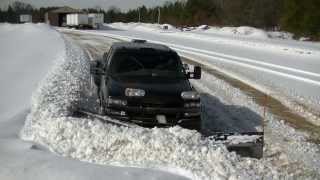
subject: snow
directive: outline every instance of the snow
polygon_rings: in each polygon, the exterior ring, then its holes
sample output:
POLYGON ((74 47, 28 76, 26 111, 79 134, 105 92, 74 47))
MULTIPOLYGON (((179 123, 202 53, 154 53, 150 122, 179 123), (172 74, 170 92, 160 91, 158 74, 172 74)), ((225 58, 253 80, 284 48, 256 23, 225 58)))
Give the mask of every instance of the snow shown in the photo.
MULTIPOLYGON (((0 179, 196 179, 294 179, 298 178, 309 179, 319 178, 320 159, 317 146, 306 141, 306 135, 286 125, 271 114, 267 114, 268 123, 266 128, 269 133, 266 138, 267 152, 266 156, 260 160, 241 157, 228 151, 223 143, 204 138, 197 132, 176 127, 165 129, 147 129, 139 127, 133 128, 119 127, 104 123, 96 119, 78 118, 73 116, 74 111, 84 102, 88 101, 90 88, 89 63, 89 58, 82 48, 75 43, 69 38, 60 34, 46 25, 42 24, 28 24, 22 25, 0 24, 0 41, 1 53, 6 60, 1 62, 1 77, 8 77, 1 80, 3 92, 2 96, 11 102, 6 104, 1 104, 0 135, 0 179), (12 88, 13 79, 16 84, 22 86, 12 88), (15 98, 20 92, 24 97, 15 98), (19 46, 19 54, 13 51, 19 46), (14 76, 20 72, 25 72, 19 76, 14 76), (32 93, 31 106, 29 99, 32 93), (10 71, 15 67, 15 73, 10 71), (20 42, 17 46, 14 42, 20 42)), ((243 106, 260 115, 262 110, 250 97, 213 76, 204 73, 204 78, 198 82, 192 82, 196 87, 214 96, 227 105, 243 106)), ((253 137, 231 137, 230 142, 236 144, 240 141, 251 141, 253 137)), ((101 44, 92 40, 83 41, 82 43, 101 44)), ((233 112, 235 114, 245 111, 233 112)))
POLYGON ((218 32, 222 34, 234 35, 241 36, 245 36, 249 37, 254 38, 266 39, 269 38, 268 34, 263 30, 257 29, 252 27, 242 26, 240 27, 224 27, 216 31, 216 29, 210 30, 212 29, 209 29, 205 32, 210 33, 216 33, 218 32))
MULTIPOLYGON (((106 179, 106 177, 113 179, 187 179, 184 177, 159 170, 139 168, 123 167, 118 167, 107 165, 102 166, 100 165, 83 162, 69 158, 62 157, 50 152, 47 146, 43 146, 35 142, 28 141, 24 141, 19 138, 21 129, 24 125, 27 115, 30 119, 29 113, 40 107, 34 103, 30 108, 30 98, 34 91, 41 89, 39 82, 43 79, 54 64, 59 69, 59 62, 64 61, 66 54, 66 48, 64 40, 58 32, 46 25, 42 24, 26 24, 22 25, 0 24, 0 45, 1 63, 0 70, 1 85, 0 128, 0 179, 30 179, 34 180, 51 179, 106 179)), ((65 114, 71 109, 58 108, 62 111, 56 112, 58 115, 65 114)), ((66 81, 60 83, 72 86, 73 82, 68 81, 68 76, 66 76, 66 81)), ((45 98, 50 102, 52 97, 46 96, 45 98)), ((68 90, 68 87, 64 87, 60 92, 68 90)), ((63 107, 70 105, 67 100, 63 107)), ((50 119, 43 119, 43 121, 50 122, 50 119)), ((54 102, 49 106, 54 107, 54 102)), ((68 67, 73 71, 72 67, 68 67)))
MULTIPOLYGON (((247 26, 233 27, 220 27, 204 25, 201 25, 197 27, 182 28, 191 33, 201 34, 209 36, 220 35, 238 37, 252 38, 259 39, 285 39, 290 40, 294 37, 292 33, 277 31, 267 31, 260 29, 252 27, 247 26)), ((172 25, 168 24, 162 24, 136 23, 126 23, 116 22, 118 23, 106 24, 104 25, 110 27, 117 29, 129 30, 133 30, 153 32, 182 32, 172 25)))
POLYGON ((64 46, 58 46, 62 41, 56 37, 57 32, 51 31, 49 27, 42 24, 34 25, 30 24, 26 24, 22 30, 19 25, 1 24, 0 29, 0 45, 1 63, 0 61, 1 73, 0 79, 1 87, 0 116, 0 120, 5 120, 26 109, 29 108, 29 99, 33 90, 37 87, 37 83, 42 79, 52 65, 52 60, 57 58, 63 54, 59 53, 63 50, 64 46), (48 52, 38 51, 39 47, 46 49, 52 49, 48 52), (37 34, 37 36, 32 38, 26 36, 31 33, 37 34), (38 42, 35 46, 34 42, 38 42))
POLYGON ((166 33, 175 32, 176 32, 180 31, 173 26, 169 24, 158 24, 140 23, 125 23, 117 22, 119 23, 114 23, 110 25, 108 25, 108 27, 120 29, 125 29, 125 30, 129 29, 133 30, 142 31, 166 33))
POLYGON ((223 35, 237 37, 255 38, 258 39, 279 39, 292 40, 293 38, 293 34, 291 33, 279 31, 267 31, 260 29, 252 27, 245 26, 235 27, 216 27, 204 25, 203 25, 198 27, 196 28, 198 29, 193 32, 202 33, 208 35, 223 35))

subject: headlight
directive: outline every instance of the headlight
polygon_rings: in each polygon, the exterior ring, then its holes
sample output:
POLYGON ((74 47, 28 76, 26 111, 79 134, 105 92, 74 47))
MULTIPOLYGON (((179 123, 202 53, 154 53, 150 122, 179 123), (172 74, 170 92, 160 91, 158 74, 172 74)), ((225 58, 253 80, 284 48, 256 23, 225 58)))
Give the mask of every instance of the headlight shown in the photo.
POLYGON ((108 101, 108 105, 112 105, 125 106, 127 105, 127 101, 126 100, 114 99, 110 97, 109 97, 108 101))
POLYGON ((198 92, 192 91, 186 91, 188 92, 183 92, 181 93, 181 97, 186 100, 196 100, 200 98, 200 94, 198 92))
POLYGON ((189 103, 185 103, 184 106, 186 108, 199 108, 200 106, 200 102, 191 102, 189 103))
POLYGON ((138 89, 126 88, 125 93, 126 96, 131 97, 141 97, 145 96, 145 91, 141 89, 138 89))

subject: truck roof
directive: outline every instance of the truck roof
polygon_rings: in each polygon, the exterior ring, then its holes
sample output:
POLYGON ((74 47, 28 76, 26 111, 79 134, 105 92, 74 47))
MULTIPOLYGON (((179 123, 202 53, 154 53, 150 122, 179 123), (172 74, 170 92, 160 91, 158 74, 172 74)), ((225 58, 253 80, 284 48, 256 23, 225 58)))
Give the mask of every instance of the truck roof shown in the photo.
POLYGON ((130 49, 137 49, 146 48, 150 48, 161 51, 169 51, 167 52, 174 51, 167 46, 159 44, 144 42, 117 42, 112 45, 113 50, 130 49))

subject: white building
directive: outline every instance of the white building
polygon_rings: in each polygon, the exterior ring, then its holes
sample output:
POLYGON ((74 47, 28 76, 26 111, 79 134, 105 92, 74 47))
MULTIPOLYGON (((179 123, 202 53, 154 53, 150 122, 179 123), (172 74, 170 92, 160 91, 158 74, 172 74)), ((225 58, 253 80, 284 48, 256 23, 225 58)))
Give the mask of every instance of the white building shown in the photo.
POLYGON ((32 23, 32 15, 27 14, 24 14, 20 15, 20 23, 32 23))

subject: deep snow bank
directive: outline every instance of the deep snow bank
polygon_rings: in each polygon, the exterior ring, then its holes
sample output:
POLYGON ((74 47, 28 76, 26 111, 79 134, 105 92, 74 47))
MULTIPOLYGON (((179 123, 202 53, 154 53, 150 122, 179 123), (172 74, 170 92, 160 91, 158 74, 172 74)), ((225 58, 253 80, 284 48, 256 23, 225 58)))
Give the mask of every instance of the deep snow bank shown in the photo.
POLYGON ((23 111, 29 108, 29 104, 32 93, 37 87, 37 83, 42 79, 53 64, 53 60, 58 58, 64 50, 63 43, 59 37, 59 34, 48 26, 44 24, 25 24, 21 25, 5 24, 0 24, 0 78, 1 90, 0 113, 0 121, 6 120, 23 111))
POLYGON ((194 31, 200 31, 204 33, 210 34, 217 34, 233 36, 247 37, 251 38, 264 39, 270 39, 268 38, 275 39, 291 39, 293 38, 293 34, 287 32, 275 31, 267 31, 260 29, 252 27, 247 26, 233 27, 211 27, 204 29, 200 26, 194 31))
POLYGON ((265 39, 269 38, 268 33, 263 30, 251 27, 243 26, 239 27, 231 27, 213 28, 209 29, 204 32, 213 33, 219 33, 229 35, 245 36, 250 37, 256 38, 265 39))
MULTIPOLYGON (((198 27, 183 28, 183 31, 204 34, 209 36, 212 35, 221 35, 237 37, 242 37, 258 39, 292 39, 294 34, 280 31, 265 31, 265 30, 247 26, 231 27, 221 27, 202 25, 198 27)), ((132 30, 152 32, 182 32, 172 25, 168 24, 163 24, 137 23, 129 23, 115 22, 117 23, 106 24, 106 27, 110 27, 115 29, 132 30)))
POLYGON ((142 23, 129 23, 115 22, 117 23, 106 24, 107 27, 116 28, 114 29, 132 30, 142 31, 155 32, 180 32, 180 30, 179 30, 172 25, 168 24, 160 24, 142 23))
MULTIPOLYGON (((71 113, 80 101, 84 99, 85 91, 89 85, 89 70, 88 59, 81 49, 70 42, 70 40, 65 40, 66 48, 66 57, 58 61, 55 67, 42 83, 37 91, 33 95, 31 112, 21 133, 22 138, 26 140, 31 140, 46 146, 52 151, 64 156, 99 164, 108 164, 124 166, 131 166, 160 169, 180 174, 195 179, 258 179, 262 176, 256 171, 247 170, 253 160, 240 158, 233 153, 229 153, 223 145, 206 139, 201 139, 200 134, 194 131, 185 130, 177 127, 168 129, 160 129, 128 128, 113 126, 108 124, 104 124, 97 120, 70 117, 71 113)), ((263 169, 263 165, 261 164, 255 169, 263 169)))

